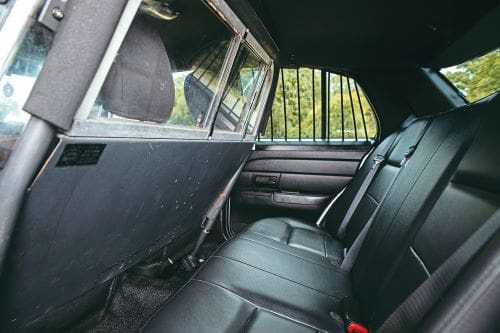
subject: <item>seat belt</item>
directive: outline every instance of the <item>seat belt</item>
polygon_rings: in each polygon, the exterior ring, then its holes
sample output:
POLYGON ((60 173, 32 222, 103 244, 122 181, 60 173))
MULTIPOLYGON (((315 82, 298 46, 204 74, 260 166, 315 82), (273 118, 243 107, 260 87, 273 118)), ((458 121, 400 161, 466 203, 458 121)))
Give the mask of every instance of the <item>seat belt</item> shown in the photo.
MULTIPOLYGON (((355 196, 340 225, 337 234, 338 239, 343 239, 350 221, 365 194, 381 166, 384 164, 396 140, 397 135, 386 147, 381 154, 378 154, 375 159, 375 163, 363 182, 355 196)), ((413 154, 432 121, 430 118, 424 126, 417 137, 415 141, 409 148, 400 164, 402 168, 404 167, 413 154)), ((388 188, 389 190, 393 183, 393 181, 388 188)), ((396 175, 395 179, 399 175, 396 175)), ((400 167, 398 174, 401 169, 400 167)))
POLYGON ((380 168, 385 162, 395 142, 399 135, 394 135, 394 137, 386 143, 382 150, 374 159, 374 163, 363 181, 351 203, 338 229, 337 234, 337 238, 342 239, 345 235, 346 229, 353 215, 371 183, 378 172, 380 168))
POLYGON ((367 222, 351 246, 344 255, 344 258, 342 262, 341 267, 343 270, 350 271, 356 260, 362 245, 365 239, 369 229, 375 218, 380 208, 384 202, 390 190, 395 182, 399 176, 401 171, 406 165, 408 161, 412 156, 422 139, 430 125, 433 120, 428 120, 427 122, 420 132, 415 141, 408 149, 408 151, 403 155, 404 157, 400 163, 400 167, 387 188, 380 202, 380 203, 371 215, 367 222))
POLYGON ((378 333, 401 332, 411 332, 415 331, 418 325, 425 316, 438 301, 469 262, 494 235, 499 230, 500 224, 500 208, 464 242, 449 258, 416 289, 406 298, 384 322, 377 331, 378 333))
POLYGON ((188 255, 181 260, 181 264, 186 271, 191 271, 199 265, 200 261, 197 255, 211 230, 217 220, 217 218, 222 208, 230 196, 231 192, 244 168, 252 152, 249 152, 239 167, 220 193, 217 193, 215 200, 209 208, 201 223, 201 232, 199 235, 194 248, 188 255))

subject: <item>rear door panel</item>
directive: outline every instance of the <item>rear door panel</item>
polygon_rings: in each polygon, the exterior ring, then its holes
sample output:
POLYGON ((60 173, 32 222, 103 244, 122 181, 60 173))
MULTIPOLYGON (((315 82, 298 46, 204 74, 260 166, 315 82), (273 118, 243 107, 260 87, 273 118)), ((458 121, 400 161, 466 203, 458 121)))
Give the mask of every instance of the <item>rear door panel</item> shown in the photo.
POLYGON ((238 182, 232 198, 239 208, 246 211, 253 209, 252 216, 259 216, 258 212, 262 210, 262 215, 304 216, 311 222, 318 216, 331 197, 339 193, 351 180, 358 168, 360 162, 371 146, 358 144, 352 145, 323 145, 319 146, 311 145, 275 145, 258 144, 247 162, 238 182))

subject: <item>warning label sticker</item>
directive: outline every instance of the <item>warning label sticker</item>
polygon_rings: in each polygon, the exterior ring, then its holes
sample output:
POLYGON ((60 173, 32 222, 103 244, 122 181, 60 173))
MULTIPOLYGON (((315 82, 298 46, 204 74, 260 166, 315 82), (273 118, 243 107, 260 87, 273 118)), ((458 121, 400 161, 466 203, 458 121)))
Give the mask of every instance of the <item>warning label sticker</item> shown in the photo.
POLYGON ((67 144, 56 166, 59 167, 71 166, 86 165, 96 165, 100 157, 106 146, 105 144, 67 144))

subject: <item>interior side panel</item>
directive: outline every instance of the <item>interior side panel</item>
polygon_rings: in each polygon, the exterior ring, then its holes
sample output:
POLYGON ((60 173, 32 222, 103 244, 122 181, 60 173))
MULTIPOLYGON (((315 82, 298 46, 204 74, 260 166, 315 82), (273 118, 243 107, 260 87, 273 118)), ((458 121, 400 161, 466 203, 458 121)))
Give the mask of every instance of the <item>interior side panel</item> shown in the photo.
POLYGON ((289 145, 257 145, 248 161, 233 193, 235 217, 239 222, 248 222, 261 216, 277 215, 298 216, 304 215, 312 222, 331 197, 339 193, 349 182, 357 170, 360 162, 371 147, 367 145, 310 146, 304 145, 289 145))
POLYGON ((10 248, 7 266, 9 270, 4 272, 1 283, 3 319, 15 326, 28 322, 103 283, 166 245, 173 246, 174 240, 187 233, 198 231, 203 217, 214 198, 214 194, 221 190, 243 161, 253 144, 242 142, 225 142, 81 138, 70 138, 62 136, 59 144, 31 186, 10 248))

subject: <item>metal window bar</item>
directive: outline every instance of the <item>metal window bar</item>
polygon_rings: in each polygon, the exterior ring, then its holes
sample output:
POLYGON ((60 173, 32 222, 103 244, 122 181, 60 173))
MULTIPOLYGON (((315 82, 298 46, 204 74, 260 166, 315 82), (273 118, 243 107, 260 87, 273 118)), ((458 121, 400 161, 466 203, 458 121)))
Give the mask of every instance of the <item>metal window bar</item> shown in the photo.
POLYGON ((283 102, 283 106, 284 122, 284 131, 285 141, 287 141, 287 124, 286 105, 286 96, 284 78, 284 72, 282 68, 281 70, 282 89, 283 102))
MULTIPOLYGON (((209 55, 211 55, 217 51, 217 53, 210 62, 204 69, 198 78, 199 81, 201 81, 202 77, 205 75, 215 62, 215 61, 219 60, 221 55, 225 50, 223 47, 219 48, 215 47, 214 52, 209 55)), ((212 78, 212 79, 209 83, 210 85, 211 81, 215 78, 212 78)), ((208 60, 209 58, 205 59, 208 60)))
MULTIPOLYGON (((345 143, 347 126, 346 120, 345 107, 345 100, 344 92, 348 94, 353 124, 354 137, 355 141, 359 141, 363 134, 359 133, 359 127, 357 121, 356 109, 355 105, 357 100, 362 119, 364 137, 368 142, 368 131, 360 91, 356 81, 344 75, 339 75, 325 70, 320 70, 320 89, 321 107, 319 111, 321 112, 321 118, 317 120, 316 115, 317 110, 316 106, 317 90, 315 84, 316 73, 314 68, 311 68, 312 92, 312 138, 315 143, 318 139, 329 142, 333 139, 338 139, 337 134, 334 130, 336 122, 337 113, 332 112, 332 96, 337 93, 337 89, 331 80, 335 80, 337 75, 339 78, 340 108, 341 134, 340 140, 345 143), (317 134, 317 125, 322 131, 317 134), (357 94, 353 97, 354 92, 357 94)), ((284 141, 288 141, 287 105, 285 79, 286 71, 289 70, 291 75, 293 69, 282 69, 280 71, 282 88, 281 91, 283 99, 284 137, 284 141)), ((300 90, 300 68, 295 68, 295 77, 297 85, 298 124, 298 140, 302 141, 302 104, 302 98, 300 90)), ((270 119, 271 141, 274 141, 275 135, 275 121, 273 112, 270 112, 270 119)))
POLYGON ((312 70, 312 109, 313 123, 312 121, 313 127, 313 141, 316 141, 316 125, 315 106, 315 75, 314 77, 315 71, 313 67, 312 70))
POLYGON ((353 102, 351 88, 350 83, 350 79, 346 77, 348 92, 350 101, 352 117, 353 121, 354 132, 355 136, 355 141, 358 141, 357 128, 355 113, 354 108, 354 104, 353 102))
POLYGON ((321 140, 323 141, 326 139, 327 135, 327 123, 326 118, 327 102, 326 97, 327 99, 326 88, 326 72, 325 70, 321 70, 321 121, 321 140))
POLYGON ((301 112, 300 93, 300 87, 299 72, 299 68, 297 68, 296 71, 297 90, 298 116, 298 120, 299 141, 301 141, 301 112))
MULTIPOLYGON (((241 97, 238 97, 236 100, 236 101, 231 108, 229 108, 230 111, 234 113, 235 112, 233 112, 235 108, 239 103, 241 99, 241 97)), ((227 97, 227 94, 226 95, 227 97)))
POLYGON ((346 141, 345 140, 344 125, 344 110, 343 91, 343 76, 341 75, 339 75, 340 79, 340 97, 341 115, 341 126, 342 138, 342 142, 346 141))
POLYGON ((327 75, 327 118, 327 139, 328 143, 330 140, 330 129, 331 125, 330 118, 330 111, 331 105, 330 107, 331 102, 330 89, 330 81, 331 79, 330 74, 332 73, 328 72, 327 75))
MULTIPOLYGON (((274 141, 274 130, 273 115, 273 111, 271 108, 270 117, 271 133, 271 141, 274 141)), ((260 140, 260 134, 259 136, 259 142, 260 140)))
POLYGON ((215 78, 217 76, 215 76, 206 84, 204 84, 201 80, 201 79, 208 70, 215 60, 216 59, 221 55, 223 48, 218 48, 216 44, 212 49, 202 61, 197 65, 193 71, 193 73, 192 77, 203 86, 208 88, 215 78), (210 62, 209 66, 205 67, 198 78, 196 75, 201 66, 205 64, 205 62, 209 60, 209 58, 217 51, 218 53, 214 59, 210 62))
POLYGON ((365 120, 364 111, 362 105, 358 88, 356 81, 354 81, 354 85, 357 96, 358 102, 360 108, 360 112, 362 117, 362 121, 364 129, 365 138, 368 142, 368 137, 366 124, 365 120))
POLYGON ((194 68, 193 73, 196 73, 201 67, 210 57, 216 50, 217 52, 217 45, 214 45, 207 53, 206 55, 200 63, 194 68))

